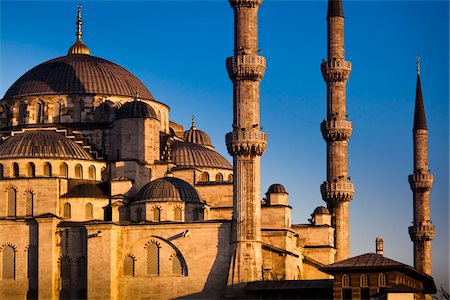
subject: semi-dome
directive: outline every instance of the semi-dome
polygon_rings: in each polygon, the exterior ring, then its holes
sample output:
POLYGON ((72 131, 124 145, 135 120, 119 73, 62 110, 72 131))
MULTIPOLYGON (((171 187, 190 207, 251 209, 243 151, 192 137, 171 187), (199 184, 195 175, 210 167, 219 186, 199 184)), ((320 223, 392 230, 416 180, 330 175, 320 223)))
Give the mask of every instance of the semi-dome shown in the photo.
POLYGON ((272 184, 268 189, 267 193, 287 193, 286 190, 283 185, 279 184, 272 184))
POLYGON ((329 210, 325 207, 324 206, 320 206, 316 208, 315 209, 313 213, 313 215, 320 214, 330 214, 329 210))
POLYGON ((86 197, 99 198, 106 197, 106 196, 101 189, 97 186, 93 184, 85 183, 87 184, 83 184, 72 187, 66 195, 63 196, 68 197, 86 197))
POLYGON ((152 107, 148 104, 144 102, 136 100, 135 101, 131 101, 126 103, 121 107, 118 109, 117 114, 117 118, 135 118, 139 117, 146 118, 152 118, 157 119, 157 117, 156 113, 152 107))
POLYGON ((193 143, 174 141, 171 144, 171 158, 174 164, 175 164, 179 167, 206 167, 211 168, 232 169, 231 164, 221 155, 215 151, 200 145, 193 143))
POLYGON ((157 179, 147 184, 140 190, 135 198, 136 201, 173 201, 196 202, 201 202, 198 194, 194 187, 187 182, 181 179, 167 176, 162 178, 157 179))
POLYGON ((8 99, 26 96, 53 95, 82 94, 95 94, 134 97, 138 92, 142 99, 150 100, 154 100, 153 96, 140 80, 131 73, 122 67, 110 61, 97 57, 84 54, 78 54, 76 55, 68 55, 56 58, 43 63, 33 68, 20 77, 7 91, 3 98, 8 99))
POLYGON ((40 130, 38 131, 28 131, 19 134, 15 134, 0 144, 0 158, 61 158, 70 159, 93 160, 92 156, 79 144, 61 134, 59 134, 53 131, 46 131, 40 130))

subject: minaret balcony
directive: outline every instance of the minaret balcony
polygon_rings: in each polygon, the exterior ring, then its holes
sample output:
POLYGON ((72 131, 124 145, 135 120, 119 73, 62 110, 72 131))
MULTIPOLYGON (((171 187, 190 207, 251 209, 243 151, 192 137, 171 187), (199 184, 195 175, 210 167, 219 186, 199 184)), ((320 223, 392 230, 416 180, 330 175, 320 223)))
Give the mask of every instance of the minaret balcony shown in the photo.
POLYGON ((344 82, 344 83, 348 80, 352 67, 351 62, 346 61, 343 59, 337 58, 333 58, 328 61, 324 61, 321 65, 321 69, 324 80, 328 83, 339 82, 344 82))
POLYGON ((422 192, 422 193, 431 190, 431 189, 433 185, 434 178, 432 174, 422 173, 424 174, 418 173, 407 176, 410 184, 410 186, 413 191, 422 192))
POLYGON ((226 63, 227 70, 229 75, 230 79, 234 81, 237 80, 250 80, 257 81, 261 80, 264 74, 266 66, 266 58, 258 55, 247 55, 238 55, 227 58, 226 63))
POLYGON ((421 240, 429 241, 433 240, 435 235, 435 228, 433 224, 429 223, 430 224, 422 224, 410 226, 408 229, 409 234, 412 241, 423 241, 421 240))
POLYGON ((267 135, 265 132, 257 131, 234 131, 226 134, 226 143, 228 152, 233 156, 240 155, 246 155, 261 156, 264 152, 266 148, 267 144, 267 135))
POLYGON ((327 141, 348 141, 352 134, 352 124, 350 121, 342 120, 333 120, 329 121, 325 120, 321 124, 321 130, 323 137, 327 141))
POLYGON ((258 7, 262 4, 262 0, 229 0, 230 5, 234 8, 234 7, 238 8, 242 7, 253 8, 258 7))
POLYGON ((322 183, 320 187, 322 197, 325 201, 330 202, 347 202, 352 200, 354 195, 354 184, 345 181, 329 182, 328 181, 322 183))

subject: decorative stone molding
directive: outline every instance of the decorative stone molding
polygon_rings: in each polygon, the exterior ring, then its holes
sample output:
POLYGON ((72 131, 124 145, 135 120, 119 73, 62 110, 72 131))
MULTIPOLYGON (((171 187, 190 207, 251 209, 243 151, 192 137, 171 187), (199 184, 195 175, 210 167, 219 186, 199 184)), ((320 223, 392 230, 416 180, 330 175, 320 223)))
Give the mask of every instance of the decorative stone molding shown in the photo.
POLYGON ((253 8, 260 7, 261 3, 262 5, 262 0, 229 0, 231 7, 236 8, 246 7, 247 8, 253 8))
POLYGON ((435 233, 435 226, 432 224, 421 224, 423 225, 418 225, 410 226, 408 229, 409 234, 412 241, 430 241, 434 239, 435 233))
POLYGON ((431 190, 431 189, 433 185, 434 178, 432 174, 413 174, 408 176, 408 180, 410 184, 411 190, 423 193, 431 190))
POLYGON ((333 58, 329 61, 324 61, 321 65, 321 69, 324 80, 328 83, 340 82, 344 83, 348 80, 352 67, 351 62, 349 62, 339 58, 333 58))
POLYGON ((330 202, 348 202, 352 200, 354 195, 354 184, 344 181, 340 182, 323 182, 320 187, 322 197, 325 201, 330 202))
POLYGON ((237 80, 250 80, 257 81, 261 80, 264 74, 266 66, 266 61, 265 57, 257 55, 238 55, 227 58, 226 63, 227 70, 229 75, 230 79, 234 81, 237 80))
POLYGON ((264 152, 266 148, 267 144, 267 135, 265 132, 257 131, 234 131, 226 134, 226 143, 228 151, 232 156, 241 155, 246 155, 261 156, 264 152))
POLYGON ((328 121, 324 120, 321 124, 321 130, 323 137, 327 142, 332 141, 348 141, 352 134, 352 124, 350 121, 342 120, 336 120, 328 121))

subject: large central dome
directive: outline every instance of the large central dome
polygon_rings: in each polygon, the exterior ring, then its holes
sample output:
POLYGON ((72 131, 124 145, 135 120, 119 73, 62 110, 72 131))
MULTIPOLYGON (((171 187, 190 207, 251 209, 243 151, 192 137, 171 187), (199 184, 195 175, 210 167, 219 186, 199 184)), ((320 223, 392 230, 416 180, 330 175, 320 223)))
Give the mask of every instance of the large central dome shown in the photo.
POLYGON ((39 65, 31 69, 18 79, 8 90, 4 96, 4 99, 15 98, 25 96, 54 95, 81 94, 96 94, 134 97, 138 92, 141 99, 154 100, 153 96, 140 80, 124 68, 116 64, 104 59, 88 55, 80 54, 76 55, 68 55, 50 60, 39 65))

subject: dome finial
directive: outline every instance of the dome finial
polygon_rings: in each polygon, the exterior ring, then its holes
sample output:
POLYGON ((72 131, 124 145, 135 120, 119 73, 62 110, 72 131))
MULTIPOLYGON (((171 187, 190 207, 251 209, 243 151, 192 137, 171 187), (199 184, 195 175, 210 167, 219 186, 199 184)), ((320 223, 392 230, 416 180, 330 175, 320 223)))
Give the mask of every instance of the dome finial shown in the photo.
POLYGON ((135 96, 134 100, 137 101, 139 101, 139 98, 140 94, 138 90, 136 90, 135 96))
POLYGON ((420 56, 417 56, 417 74, 420 75, 420 56))
POLYGON ((170 138, 168 138, 166 144, 166 154, 167 160, 166 158, 167 164, 167 170, 164 176, 167 177, 173 177, 173 174, 171 170, 172 161, 171 158, 171 153, 170 138))
POLYGON ((81 39, 82 35, 82 25, 81 10, 82 6, 80 4, 77 6, 78 10, 76 26, 77 24, 77 30, 76 34, 77 38, 76 42, 71 46, 68 52, 68 54, 81 54, 90 55, 90 51, 87 46, 83 43, 81 39))
POLYGON ((194 130, 196 129, 195 119, 195 115, 192 115, 191 129, 195 129, 194 130))

